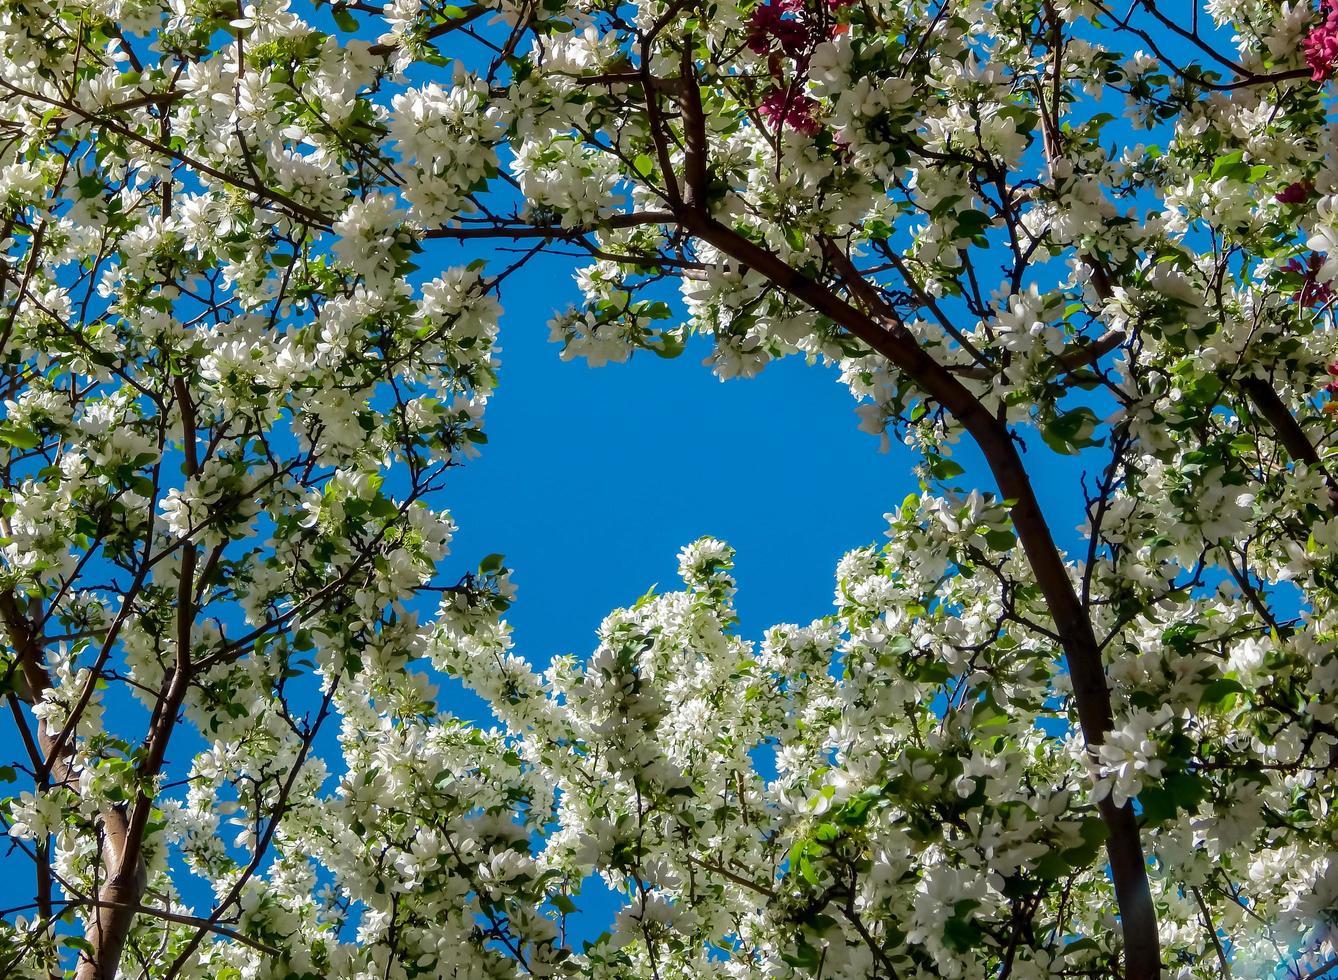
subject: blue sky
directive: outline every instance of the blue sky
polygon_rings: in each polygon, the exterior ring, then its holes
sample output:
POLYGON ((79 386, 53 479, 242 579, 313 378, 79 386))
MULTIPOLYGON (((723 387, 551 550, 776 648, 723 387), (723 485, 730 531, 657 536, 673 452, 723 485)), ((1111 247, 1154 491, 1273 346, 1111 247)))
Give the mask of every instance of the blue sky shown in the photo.
POLYGON ((549 290, 516 290, 504 298, 501 385, 486 415, 489 443, 481 457, 459 471, 445 496, 461 528, 453 549, 460 559, 474 551, 504 551, 520 591, 511 612, 522 650, 530 658, 587 650, 601 615, 638 597, 656 581, 665 589, 677 587, 676 552, 704 533, 723 538, 738 549, 742 628, 751 634, 778 620, 805 620, 830 611, 834 564, 843 552, 875 539, 883 527, 882 515, 914 488, 909 453, 877 453, 877 440, 858 431, 853 400, 829 369, 809 368, 798 359, 771 366, 755 380, 721 383, 700 362, 710 345, 700 340, 673 362, 638 353, 628 364, 592 369, 580 361, 563 363, 544 326, 558 298, 576 291, 560 280, 549 290))
MULTIPOLYGON (((770 364, 757 378, 721 383, 701 362, 710 346, 699 338, 675 361, 637 353, 629 363, 590 369, 583 361, 562 362, 559 345, 547 342, 547 319, 579 295, 566 270, 556 262, 532 268, 503 292, 501 384, 485 415, 489 440, 481 456, 457 472, 442 497, 460 526, 448 563, 466 566, 491 551, 503 551, 520 591, 508 617, 515 626, 519 652, 540 664, 556 653, 588 653, 603 614, 632 602, 656 582, 664 590, 677 588, 677 549, 704 534, 721 537, 738 550, 740 633, 753 638, 775 622, 804 622, 832 611, 835 562, 849 549, 884 540, 885 514, 918 488, 911 454, 895 444, 882 454, 877 439, 859 431, 854 400, 832 369, 793 358, 770 364)), ((1058 537, 1072 542, 1082 507, 1075 473, 1055 466, 1053 455, 1040 446, 1037 477, 1058 537)), ((982 473, 975 464, 961 480, 967 485, 982 473)), ((433 267, 431 251, 420 258, 425 272, 433 267)), ((978 485, 993 490, 987 475, 978 485)))

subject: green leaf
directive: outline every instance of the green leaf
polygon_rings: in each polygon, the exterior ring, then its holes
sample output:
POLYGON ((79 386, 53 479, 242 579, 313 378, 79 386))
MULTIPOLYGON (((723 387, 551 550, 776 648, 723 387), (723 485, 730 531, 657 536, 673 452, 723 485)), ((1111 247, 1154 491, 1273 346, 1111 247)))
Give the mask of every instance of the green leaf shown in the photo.
POLYGON ((819 877, 817 873, 814 869, 809 859, 807 850, 801 856, 799 862, 799 870, 802 877, 811 885, 816 886, 819 881, 819 877))
POLYGON ((952 675, 951 671, 947 664, 936 660, 921 664, 915 671, 915 679, 920 682, 937 685, 946 682, 952 675))
POLYGON ((979 239, 983 237, 983 233, 991 224, 990 216, 978 210, 969 210, 956 215, 957 221, 951 237, 955 239, 979 239))
POLYGON ((1224 177, 1230 177, 1245 179, 1249 176, 1250 167, 1243 162, 1244 151, 1235 151, 1219 157, 1214 161, 1209 176, 1211 180, 1215 181, 1224 177))
POLYGON ((651 156, 643 153, 635 157, 633 161, 633 168, 636 173, 643 178, 649 179, 654 172, 654 162, 651 156))
POLYGON ((1202 776, 1181 771, 1168 774, 1160 785, 1145 787, 1138 797, 1145 822, 1154 824, 1174 820, 1181 809, 1192 813, 1207 794, 1207 785, 1202 776))
POLYGON ((1061 856, 1068 868, 1063 874, 1067 874, 1069 870, 1087 868, 1094 862, 1108 835, 1108 830, 1103 820, 1095 817, 1084 820, 1080 826, 1081 843, 1062 852, 1061 856))
POLYGON ((1201 623, 1176 623, 1162 632, 1162 641, 1180 654, 1186 655, 1192 650, 1194 639, 1207 628, 1201 623))
POLYGON ((1100 946, 1098 942, 1091 938, 1083 938, 1067 944, 1063 949, 1063 955, 1066 957, 1078 952, 1099 950, 1100 946))
POLYGON ((783 953, 782 958, 787 964, 799 970, 811 973, 817 969, 821 960, 819 951, 802 938, 798 938, 796 942, 796 953, 783 953))
POLYGON ((833 813, 833 819, 840 824, 850 827, 862 826, 867 822, 869 814, 882 797, 881 791, 865 791, 851 799, 833 813))
POLYGON ((1077 455, 1082 448, 1101 445, 1102 440, 1092 438, 1091 435, 1099 421, 1091 409, 1084 406, 1079 408, 1057 415, 1044 424, 1041 429, 1041 435, 1048 446, 1056 452, 1067 455, 1077 455))
POLYGON ((1036 877, 1046 881, 1056 881, 1068 875, 1073 866, 1063 853, 1053 850, 1049 850, 1037 860, 1034 870, 1036 877))
POLYGON ((1207 685, 1200 700, 1200 705, 1219 705, 1235 694, 1246 693, 1247 689, 1237 680, 1230 678, 1220 678, 1207 685))
POLYGON ((34 448, 40 445, 42 440, 34 431, 10 425, 1 425, 0 430, 0 441, 18 449, 27 449, 34 448))
POLYGON ((680 355, 686 347, 686 339, 678 334, 673 332, 661 333, 657 343, 653 341, 647 344, 648 348, 658 356, 667 359, 671 359, 680 355))
MULTIPOLYGON (((955 915, 944 922, 944 943, 949 949, 960 953, 965 952, 978 944, 982 936, 979 926, 966 917, 968 912, 962 915, 955 915)), ((962 901, 959 906, 968 904, 962 901)), ((978 904, 972 901, 971 905, 978 904)))
POLYGON ((962 475, 965 471, 963 467, 955 461, 941 456, 933 455, 929 457, 929 467, 931 474, 937 479, 946 480, 962 475))

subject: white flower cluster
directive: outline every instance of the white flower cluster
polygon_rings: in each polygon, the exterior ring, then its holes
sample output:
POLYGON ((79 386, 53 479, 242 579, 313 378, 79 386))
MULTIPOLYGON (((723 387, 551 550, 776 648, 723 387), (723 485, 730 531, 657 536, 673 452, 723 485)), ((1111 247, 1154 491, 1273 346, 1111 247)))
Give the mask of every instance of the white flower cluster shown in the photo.
MULTIPOLYGON (((1305 3, 1210 0, 1206 17, 1149 3, 1122 22, 1091 1, 833 2, 467 4, 0 0, 0 668, 9 702, 0 812, 33 903, 0 918, 0 971, 19 980, 126 973, 197 980, 489 978, 985 978, 1311 976, 1338 956, 1338 653, 1334 284, 1338 269, 1338 129, 1325 119, 1333 30, 1305 3), (831 616, 740 637, 730 547, 705 537, 678 554, 682 585, 606 617, 592 653, 539 664, 518 650, 505 614, 516 592, 501 556, 462 556, 448 504, 452 470, 479 453, 498 372, 499 293, 576 255, 574 306, 554 296, 550 338, 594 365, 706 343, 719 378, 748 378, 792 354, 836 370, 866 432, 914 451, 917 488, 887 515, 889 542, 841 558, 831 616), (1128 885, 1157 919, 1136 936, 1128 885), (600 890, 618 907, 588 929, 600 890)), ((572 568, 606 568, 595 539, 572 568)))

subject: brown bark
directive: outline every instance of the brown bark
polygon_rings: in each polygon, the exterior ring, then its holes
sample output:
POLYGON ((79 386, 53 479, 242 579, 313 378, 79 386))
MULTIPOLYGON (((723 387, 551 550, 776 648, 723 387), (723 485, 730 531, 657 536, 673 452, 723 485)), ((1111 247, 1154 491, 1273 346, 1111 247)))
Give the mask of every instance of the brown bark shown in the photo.
POLYGON ((115 980, 134 915, 134 909, 139 906, 146 886, 146 873, 142 859, 128 854, 128 824, 124 811, 112 809, 103 812, 103 864, 108 876, 97 892, 98 905, 87 914, 84 939, 92 946, 92 956, 81 954, 76 973, 76 980, 115 980))

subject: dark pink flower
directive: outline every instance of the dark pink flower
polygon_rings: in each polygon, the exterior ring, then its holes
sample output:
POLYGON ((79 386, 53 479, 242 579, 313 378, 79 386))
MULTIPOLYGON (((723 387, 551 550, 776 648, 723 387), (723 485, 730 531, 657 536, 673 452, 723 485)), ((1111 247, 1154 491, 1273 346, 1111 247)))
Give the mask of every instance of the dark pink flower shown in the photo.
POLYGON ((1325 385, 1325 390, 1332 394, 1338 394, 1338 361, 1329 363, 1326 368, 1329 375, 1335 379, 1325 385))
POLYGON ((794 57, 803 49, 808 39, 808 32, 802 21, 795 18, 802 10, 802 0, 767 0, 753 11, 748 23, 746 42, 750 50, 759 55, 768 53, 776 45, 789 56, 794 57))
POLYGON ((1307 62, 1312 72, 1312 80, 1316 82, 1324 82, 1333 76, 1338 57, 1338 6, 1335 6, 1335 0, 1321 0, 1320 11, 1322 22, 1310 30, 1302 43, 1307 62))
POLYGON ((1326 258, 1322 253, 1312 252, 1304 264, 1298 259, 1291 259, 1284 268, 1288 271, 1300 274, 1303 278, 1302 285, 1294 295, 1295 300, 1302 305, 1310 307, 1320 307, 1329 303, 1333 298, 1333 291, 1329 282, 1320 282, 1317 278, 1318 273, 1325 263, 1326 258))
POLYGON ((1310 307, 1322 307, 1328 304, 1333 298, 1333 292, 1330 284, 1309 280, 1302 287, 1296 296, 1297 302, 1310 307))
POLYGON ((1310 199, 1314 189, 1310 181, 1300 181, 1291 184, 1275 195, 1275 199, 1281 204, 1300 204, 1310 199))
POLYGON ((771 91, 759 106, 759 111, 765 119, 778 129, 786 125, 794 129, 811 135, 819 131, 820 125, 812 115, 818 104, 814 99, 801 93, 794 92, 787 88, 776 88, 771 91))

